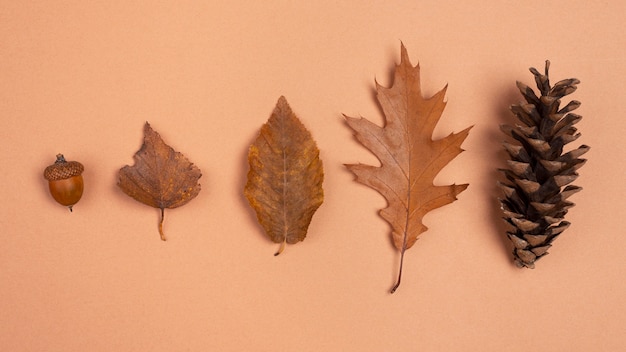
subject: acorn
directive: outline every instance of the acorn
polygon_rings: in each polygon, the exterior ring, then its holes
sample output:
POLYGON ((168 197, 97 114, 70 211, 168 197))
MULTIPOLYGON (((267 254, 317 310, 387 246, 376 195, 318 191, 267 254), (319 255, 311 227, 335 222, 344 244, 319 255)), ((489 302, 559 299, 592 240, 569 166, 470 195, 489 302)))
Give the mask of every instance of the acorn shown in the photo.
POLYGON ((82 195, 84 187, 82 173, 85 167, 80 163, 76 161, 66 161, 62 154, 57 154, 55 163, 47 167, 44 171, 44 178, 48 180, 50 193, 57 202, 68 207, 71 213, 73 207, 80 199, 82 195))

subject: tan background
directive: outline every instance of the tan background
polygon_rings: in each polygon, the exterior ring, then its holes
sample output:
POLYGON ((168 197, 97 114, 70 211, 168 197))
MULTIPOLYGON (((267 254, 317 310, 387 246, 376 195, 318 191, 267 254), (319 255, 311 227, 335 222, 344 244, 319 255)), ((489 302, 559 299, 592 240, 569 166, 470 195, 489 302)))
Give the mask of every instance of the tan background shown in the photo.
POLYGON ((271 1, 252 2, 129 1, 0 1, 0 200, 0 347, 4 351, 618 351, 626 349, 624 225, 624 78, 626 74, 625 1, 463 1, 271 1), (342 163, 376 163, 376 159, 353 139, 340 114, 364 116, 379 124, 383 121, 373 96, 374 80, 388 86, 392 69, 398 61, 401 41, 406 45, 413 63, 421 62, 424 92, 429 96, 448 83, 448 104, 434 137, 475 125, 464 145, 465 150, 436 179, 442 183, 471 183, 458 201, 426 216, 429 229, 406 255, 404 282, 395 295, 387 294, 395 278, 399 257, 389 242, 389 227, 376 213, 386 202, 374 191, 354 182, 342 163), (545 58, 552 61, 552 81, 573 77, 583 81, 572 99, 581 100, 581 142, 593 147, 576 183, 584 188, 567 218, 572 224, 534 271, 513 267, 498 209, 495 168, 504 164, 499 123, 512 120, 507 107, 519 100, 515 80, 533 84, 530 65, 542 70, 545 58), (241 192, 245 181, 247 148, 282 94, 318 141, 325 167, 325 202, 314 216, 307 239, 273 258, 277 246, 265 238, 241 192), (185 207, 166 212, 165 228, 171 240, 161 243, 157 231, 158 211, 135 202, 116 188, 117 169, 129 163, 140 145, 145 120, 203 171, 201 194, 185 207), (58 152, 85 164, 86 193, 72 214, 51 200, 41 173, 58 152))

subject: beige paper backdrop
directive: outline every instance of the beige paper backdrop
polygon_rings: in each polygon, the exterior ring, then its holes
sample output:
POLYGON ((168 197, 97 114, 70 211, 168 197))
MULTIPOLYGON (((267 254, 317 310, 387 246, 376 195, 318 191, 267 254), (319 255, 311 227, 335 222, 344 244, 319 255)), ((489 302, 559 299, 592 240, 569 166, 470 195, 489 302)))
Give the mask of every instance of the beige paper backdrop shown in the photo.
POLYGON ((0 337, 1 351, 608 351, 626 350, 625 258, 624 253, 624 94, 626 31, 624 1, 224 1, 5 1, 0 1, 0 337), (455 203, 430 213, 425 220, 429 229, 406 255, 403 284, 393 296, 388 293, 396 274, 399 256, 390 243, 388 225, 376 214, 386 201, 374 191, 355 182, 342 163, 376 163, 376 159, 354 140, 341 115, 362 116, 381 124, 383 119, 373 96, 374 82, 390 85, 392 68, 399 60, 400 42, 404 43, 414 64, 420 61, 424 94, 431 95, 448 83, 447 107, 434 135, 438 138, 475 124, 463 147, 467 150, 446 167, 436 182, 471 184, 455 203), (576 183, 584 188, 567 217, 572 224, 534 271, 513 267, 497 203, 496 168, 504 164, 499 124, 512 121, 507 106, 520 100, 514 81, 533 84, 530 65, 542 70, 545 59, 552 60, 551 79, 580 78, 580 88, 571 98, 582 101, 579 142, 593 147, 576 183), (242 194, 247 169, 246 150, 282 94, 317 140, 325 168, 325 202, 314 216, 307 239, 274 258, 277 246, 266 239, 242 194), (158 211, 135 202, 116 188, 116 170, 129 163, 140 144, 145 120, 203 171, 201 195, 184 207, 166 212, 167 243, 159 240, 157 229, 158 211), (41 173, 59 151, 85 165, 85 195, 72 214, 51 200, 41 173))

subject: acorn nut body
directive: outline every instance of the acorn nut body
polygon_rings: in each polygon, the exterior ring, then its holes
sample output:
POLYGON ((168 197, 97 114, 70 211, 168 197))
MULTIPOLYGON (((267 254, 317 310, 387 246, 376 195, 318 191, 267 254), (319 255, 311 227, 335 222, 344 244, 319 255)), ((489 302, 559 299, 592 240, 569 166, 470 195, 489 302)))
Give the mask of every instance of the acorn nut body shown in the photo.
POLYGON ((62 154, 58 154, 55 163, 47 167, 44 171, 44 178, 48 180, 50 193, 57 202, 68 207, 71 212, 73 207, 79 201, 83 193, 84 184, 82 174, 84 168, 81 163, 74 161, 66 161, 62 154))

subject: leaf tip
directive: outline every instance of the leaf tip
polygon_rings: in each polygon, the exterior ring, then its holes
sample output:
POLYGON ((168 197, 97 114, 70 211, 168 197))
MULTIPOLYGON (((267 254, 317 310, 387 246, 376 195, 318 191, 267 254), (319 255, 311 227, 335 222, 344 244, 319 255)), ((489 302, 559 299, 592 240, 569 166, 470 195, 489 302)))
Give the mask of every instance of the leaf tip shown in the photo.
POLYGON ((344 122, 350 127, 351 127, 350 125, 351 123, 362 119, 362 117, 352 117, 344 114, 343 116, 344 118, 344 122))
POLYGON ((144 134, 144 141, 152 138, 161 139, 160 134, 152 128, 148 121, 146 121, 144 125, 144 130, 143 128, 144 134))
POLYGON ((461 193, 467 189, 469 185, 469 183, 467 183, 465 184, 458 185, 454 184, 453 186, 455 191, 455 195, 454 199, 457 200, 457 195, 461 193))
POLYGON ((464 129, 461 132, 457 133, 463 136, 463 140, 468 136, 470 131, 476 125, 472 125, 464 129))
POLYGON ((399 67, 400 66, 407 65, 407 66, 416 68, 418 73, 419 71, 419 66, 420 68, 419 61, 414 67, 412 64, 409 57, 408 52, 402 41, 401 44, 401 59, 399 67))
POLYGON ((406 48, 406 47, 402 41, 400 42, 401 46, 401 58, 408 58, 408 52, 406 48))

